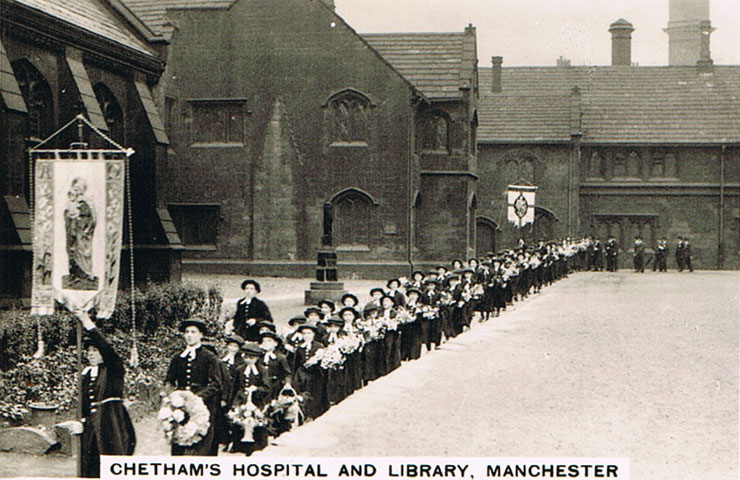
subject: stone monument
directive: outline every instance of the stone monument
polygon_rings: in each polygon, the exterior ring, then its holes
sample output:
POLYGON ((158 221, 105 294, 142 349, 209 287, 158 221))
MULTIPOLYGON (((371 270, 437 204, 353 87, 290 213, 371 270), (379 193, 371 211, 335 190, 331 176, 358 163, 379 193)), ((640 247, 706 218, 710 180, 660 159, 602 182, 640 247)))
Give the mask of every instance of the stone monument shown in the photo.
POLYGON ((331 203, 327 202, 323 208, 323 233, 321 241, 321 246, 318 252, 317 258, 316 281, 310 283, 310 289, 305 291, 305 296, 304 303, 307 305, 314 305, 321 300, 326 299, 338 301, 345 292, 343 282, 338 282, 337 261, 337 255, 336 250, 333 246, 333 216, 331 203))

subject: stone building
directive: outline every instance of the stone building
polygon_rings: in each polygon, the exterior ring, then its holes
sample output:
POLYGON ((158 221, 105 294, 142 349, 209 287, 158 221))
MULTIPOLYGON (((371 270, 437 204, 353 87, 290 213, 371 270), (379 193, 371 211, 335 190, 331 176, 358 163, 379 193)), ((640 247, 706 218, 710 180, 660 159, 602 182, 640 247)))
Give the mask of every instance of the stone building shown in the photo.
POLYGON ((312 276, 322 233, 323 204, 332 204, 334 235, 342 276, 408 274, 409 264, 473 254, 475 229, 475 144, 477 85, 475 28, 451 34, 359 35, 335 13, 332 3, 316 0, 160 1, 124 0, 152 30, 169 40, 162 56, 168 67, 155 91, 171 142, 161 188, 184 245, 183 267, 192 271, 312 276))
MULTIPOLYGON (((95 0, 2 0, 2 33, 0 47, 0 96, 2 103, 0 138, 0 299, 4 303, 30 297, 32 238, 29 208, 31 204, 28 150, 66 124, 79 113, 85 114, 96 127, 119 143, 137 150, 131 160, 136 270, 139 277, 160 280, 179 277, 179 241, 166 211, 158 202, 158 173, 166 159, 167 138, 149 88, 157 82, 165 66, 151 44, 158 38, 124 6, 115 0, 103 2, 95 0)), ((53 148, 65 148, 78 138, 74 134, 61 137, 53 148)), ((123 280, 128 276, 127 259, 122 270, 123 280)))
MULTIPOLYGON (((671 264, 678 234, 692 240, 695 262, 700 268, 738 268, 740 244, 740 66, 714 66, 709 55, 708 34, 703 37, 705 43, 692 64, 657 67, 631 66, 630 57, 632 24, 621 19, 611 25, 614 65, 574 67, 562 58, 555 67, 502 67, 502 59, 494 56, 492 68, 480 68, 481 97, 479 102, 478 161, 479 224, 492 224, 497 227, 486 241, 506 246, 515 243, 517 230, 505 221, 503 193, 509 183, 524 181, 538 186, 536 222, 524 231, 530 240, 592 234, 605 238, 615 234, 624 253, 621 258, 625 265, 632 261, 630 251, 636 234, 641 234, 650 248, 664 235, 671 243, 671 264)), ((679 55, 673 45, 670 56, 679 55)), ((491 246, 479 245, 479 252, 491 246)))

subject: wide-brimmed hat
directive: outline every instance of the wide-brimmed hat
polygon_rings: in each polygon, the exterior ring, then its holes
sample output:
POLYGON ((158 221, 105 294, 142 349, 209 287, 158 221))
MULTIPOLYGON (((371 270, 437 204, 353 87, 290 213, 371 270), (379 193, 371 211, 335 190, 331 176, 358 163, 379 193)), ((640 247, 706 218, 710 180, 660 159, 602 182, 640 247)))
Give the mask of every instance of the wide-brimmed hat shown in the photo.
POLYGON ((261 289, 260 285, 256 280, 250 279, 245 279, 241 284, 241 289, 244 290, 246 286, 250 284, 253 285, 258 293, 261 293, 261 289))
POLYGON ((417 275, 421 275, 423 278, 424 274, 422 271, 418 270, 417 270, 412 273, 411 278, 413 278, 417 275))
POLYGON ((345 320, 337 317, 332 317, 326 321, 327 326, 330 325, 336 325, 340 327, 340 328, 344 326, 345 322, 345 320))
POLYGON ((200 330, 203 335, 206 335, 207 329, 205 324, 202 320, 195 318, 191 318, 181 322, 178 328, 179 332, 184 332, 188 326, 195 326, 200 330))
POLYGON ((246 342, 242 345, 241 350, 245 355, 252 356, 260 356, 264 353, 257 343, 253 342, 246 342))
POLYGON ((354 300, 355 301, 355 305, 359 304, 359 300, 358 299, 354 294, 350 293, 345 293, 341 298, 341 303, 344 303, 344 301, 346 298, 350 298, 354 300))
POLYGON ((274 323, 267 321, 260 321, 257 325, 258 330, 264 327, 264 328, 268 328, 271 332, 276 332, 276 327, 274 323))
POLYGON ((307 317, 312 313, 316 313, 318 315, 322 317, 323 313, 320 308, 319 308, 315 306, 310 306, 304 310, 304 316, 307 317))
POLYGON ((306 329, 312 330, 315 334, 317 332, 317 328, 314 325, 306 323, 299 326, 298 325, 297 331, 299 332, 306 329))
POLYGON ((304 324, 308 321, 306 318, 302 316, 295 316, 288 320, 289 327, 290 326, 292 326, 304 324))
POLYGON ((334 311, 336 307, 335 303, 332 301, 328 299, 324 299, 320 301, 319 301, 317 305, 319 308, 323 305, 325 304, 329 306, 332 311, 334 311))
POLYGON ((396 282, 400 287, 401 283, 400 280, 397 278, 392 278, 388 280, 386 284, 387 288, 390 288, 391 283, 396 282))
POLYGON ((372 297, 375 292, 378 292, 382 294, 380 295, 385 295, 385 291, 381 288, 379 287, 375 287, 370 290, 370 296, 372 297))
POLYGON ((282 341, 281 337, 277 335, 274 331, 267 331, 260 334, 260 340, 261 340, 265 338, 271 338, 277 342, 278 344, 282 343, 282 341))
POLYGON ((391 300, 392 301, 394 306, 396 305, 396 301, 394 297, 388 295, 384 295, 380 300, 381 306, 384 300, 387 298, 391 300))
POLYGON ((349 311, 353 313, 355 319, 359 317, 360 317, 360 313, 354 308, 350 307, 343 307, 338 313, 339 318, 340 317, 344 317, 343 316, 346 311, 349 311))
POLYGON ((244 343, 244 338, 238 335, 234 334, 226 337, 225 341, 227 344, 230 343, 236 343, 241 347, 244 343))
POLYGON ((420 296, 422 295, 422 291, 415 287, 411 287, 406 290, 406 294, 407 296, 412 293, 416 293, 419 297, 420 296))

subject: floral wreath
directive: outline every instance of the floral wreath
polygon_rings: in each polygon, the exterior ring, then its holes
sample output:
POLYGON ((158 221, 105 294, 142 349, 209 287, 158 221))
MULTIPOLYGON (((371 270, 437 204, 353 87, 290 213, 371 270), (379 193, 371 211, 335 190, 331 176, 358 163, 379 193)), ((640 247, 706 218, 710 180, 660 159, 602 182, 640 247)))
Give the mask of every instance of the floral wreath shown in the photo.
POLYGON ((210 413, 202 399, 190 391, 177 390, 162 399, 162 405, 157 417, 168 441, 179 446, 191 446, 202 440, 207 433, 210 426, 210 413))

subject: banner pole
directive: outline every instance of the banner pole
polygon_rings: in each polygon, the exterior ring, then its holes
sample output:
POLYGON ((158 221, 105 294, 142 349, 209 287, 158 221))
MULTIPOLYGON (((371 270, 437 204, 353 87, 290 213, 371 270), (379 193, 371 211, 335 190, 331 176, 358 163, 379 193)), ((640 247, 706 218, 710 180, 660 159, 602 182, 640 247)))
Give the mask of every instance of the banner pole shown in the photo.
MULTIPOLYGON (((76 322, 76 333, 77 355, 77 379, 78 401, 76 412, 76 418, 78 422, 82 422, 82 403, 83 399, 82 384, 82 328, 80 322, 76 322)), ((81 435, 73 435, 74 449, 77 453, 76 458, 76 464, 77 476, 81 478, 82 472, 82 448, 81 435)))

